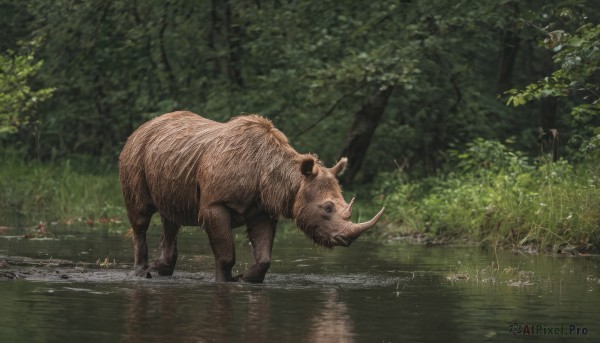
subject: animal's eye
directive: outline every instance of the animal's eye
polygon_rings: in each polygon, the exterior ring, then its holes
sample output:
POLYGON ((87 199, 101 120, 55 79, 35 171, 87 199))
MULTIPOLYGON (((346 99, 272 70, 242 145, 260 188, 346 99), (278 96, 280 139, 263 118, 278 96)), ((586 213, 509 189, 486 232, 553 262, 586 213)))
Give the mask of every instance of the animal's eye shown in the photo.
POLYGON ((326 202, 323 206, 323 210, 327 213, 332 213, 334 210, 334 206, 332 202, 326 202))

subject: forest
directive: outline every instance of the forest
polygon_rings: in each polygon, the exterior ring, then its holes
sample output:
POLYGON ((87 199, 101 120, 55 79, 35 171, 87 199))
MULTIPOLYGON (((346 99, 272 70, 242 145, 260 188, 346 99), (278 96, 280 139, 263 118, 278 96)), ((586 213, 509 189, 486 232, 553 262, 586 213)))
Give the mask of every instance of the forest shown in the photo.
POLYGON ((116 170, 118 155, 129 134, 142 123, 162 113, 186 109, 220 122, 243 113, 257 113, 271 119, 299 152, 315 152, 327 166, 347 155, 350 166, 340 180, 347 194, 358 193, 366 216, 380 205, 386 206, 382 240, 408 236, 429 242, 459 240, 490 246, 574 249, 582 253, 600 249, 600 154, 600 2, 591 0, 541 1, 537 0, 425 1, 420 0, 342 1, 275 0, 219 1, 30 0, 22 1, 0 0, 0 221, 28 225, 56 221, 112 221, 125 216, 116 170))

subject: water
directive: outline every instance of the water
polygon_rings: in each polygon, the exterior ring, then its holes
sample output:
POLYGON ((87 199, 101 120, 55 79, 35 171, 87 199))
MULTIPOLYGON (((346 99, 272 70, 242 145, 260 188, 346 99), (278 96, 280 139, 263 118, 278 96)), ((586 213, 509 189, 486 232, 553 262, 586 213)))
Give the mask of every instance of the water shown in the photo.
MULTIPOLYGON (((191 228, 184 229, 179 238, 180 259, 174 277, 168 278, 138 279, 130 275, 132 256, 131 242, 123 239, 123 233, 104 227, 73 226, 49 227, 53 239, 22 239, 23 230, 6 229, 0 233, 0 255, 30 257, 49 260, 63 259, 93 263, 109 260, 110 268, 19 267, 21 271, 29 272, 27 279, 0 281, 0 342, 7 342, 294 342, 466 342, 547 341, 600 341, 600 258, 518 254, 486 251, 473 247, 445 247, 429 248, 407 244, 380 244, 372 237, 362 237, 350 249, 338 248, 330 250, 315 247, 294 228, 281 229, 274 245, 272 266, 263 285, 212 283, 213 260, 205 234, 191 228)), ((237 236, 237 272, 241 274, 251 257, 242 230, 237 236)), ((160 229, 153 227, 148 245, 158 246, 160 229)))

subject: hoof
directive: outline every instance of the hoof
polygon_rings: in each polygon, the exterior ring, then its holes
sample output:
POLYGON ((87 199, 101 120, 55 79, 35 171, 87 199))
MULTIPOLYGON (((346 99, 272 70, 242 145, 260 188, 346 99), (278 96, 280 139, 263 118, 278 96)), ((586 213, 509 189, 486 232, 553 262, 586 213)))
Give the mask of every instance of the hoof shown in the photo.
POLYGON ((134 274, 135 276, 140 277, 151 278, 151 276, 149 270, 150 268, 147 266, 143 266, 145 267, 139 267, 135 269, 134 274))
POLYGON ((172 266, 159 260, 160 261, 155 261, 151 263, 151 267, 149 268, 153 271, 155 271, 161 276, 172 276, 172 275, 174 271, 174 266, 172 266))
POLYGON ((231 281, 237 282, 248 283, 263 283, 264 279, 264 277, 260 278, 254 278, 250 277, 244 278, 244 274, 239 274, 241 275, 234 276, 231 281))

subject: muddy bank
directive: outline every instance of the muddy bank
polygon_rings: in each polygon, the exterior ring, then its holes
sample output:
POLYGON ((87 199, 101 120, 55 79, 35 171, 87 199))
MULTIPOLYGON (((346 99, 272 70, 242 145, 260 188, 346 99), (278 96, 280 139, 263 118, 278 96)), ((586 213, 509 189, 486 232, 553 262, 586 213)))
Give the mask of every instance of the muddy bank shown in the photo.
MULTIPOLYGON (((145 278, 134 275, 131 264, 124 264, 106 263, 106 261, 100 261, 95 263, 77 262, 67 260, 49 259, 38 259, 16 256, 0 256, 0 282, 9 282, 17 280, 48 282, 97 283, 123 283, 154 286, 177 286, 210 285, 214 284, 214 273, 210 271, 201 271, 193 272, 182 270, 176 270, 172 276, 159 276, 156 272, 152 272, 150 278, 145 278)), ((374 288, 395 286, 399 283, 409 282, 414 277, 414 273, 408 272, 395 272, 390 275, 376 275, 366 272, 364 273, 325 273, 321 274, 311 273, 268 273, 263 284, 250 284, 238 282, 228 283, 233 286, 242 285, 272 288, 301 289, 320 289, 325 286, 343 289, 353 289, 374 288)))
MULTIPOLYGON (((97 282, 126 282, 145 281, 145 279, 134 276, 130 265, 124 264, 109 263, 105 261, 93 263, 54 259, 38 259, 16 256, 0 256, 0 281, 6 281, 22 279, 34 281, 46 281, 97 282)), ((208 273, 200 273, 179 272, 176 276, 168 277, 160 277, 152 275, 156 282, 169 280, 171 282, 211 281, 213 276, 208 273)))
POLYGON ((95 264, 82 262, 75 262, 67 260, 53 259, 35 259, 26 257, 14 256, 0 256, 0 281, 23 279, 50 281, 61 281, 73 279, 85 279, 94 274, 92 272, 100 271, 99 266, 95 264))
POLYGON ((506 250, 521 254, 536 254, 540 253, 561 256, 587 256, 600 254, 600 248, 588 243, 584 243, 575 246, 567 243, 562 243, 552 246, 542 246, 537 240, 533 239, 527 243, 518 245, 509 244, 505 242, 499 241, 495 243, 485 243, 468 237, 464 237, 441 234, 433 235, 420 232, 403 233, 391 232, 384 232, 380 237, 381 241, 386 243, 407 242, 411 244, 420 245, 427 247, 435 247, 450 246, 455 247, 478 246, 484 249, 491 249, 506 250))

